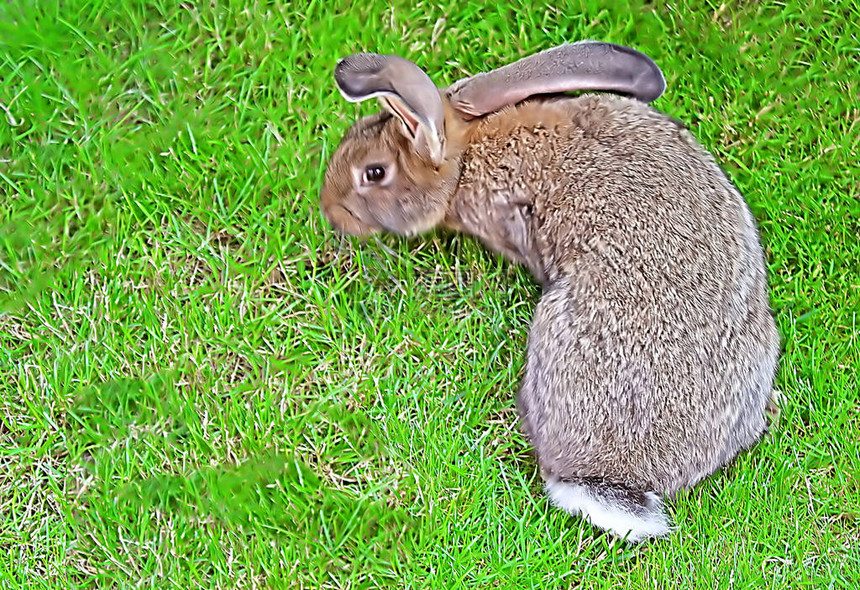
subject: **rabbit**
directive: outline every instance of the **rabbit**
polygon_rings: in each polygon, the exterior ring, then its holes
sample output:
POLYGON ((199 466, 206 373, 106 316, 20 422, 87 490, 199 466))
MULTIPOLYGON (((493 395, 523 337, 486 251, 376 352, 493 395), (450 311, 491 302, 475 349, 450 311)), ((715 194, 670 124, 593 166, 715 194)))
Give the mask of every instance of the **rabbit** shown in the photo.
POLYGON ((410 237, 440 227, 475 236, 490 249, 527 268, 543 288, 528 334, 525 367, 516 402, 523 431, 534 452, 550 503, 632 544, 673 532, 664 504, 680 490, 692 487, 758 441, 764 433, 781 343, 769 302, 765 261, 755 221, 741 193, 685 126, 648 105, 665 91, 664 75, 649 56, 616 44, 588 41, 561 45, 440 89, 416 64, 397 56, 361 53, 341 59, 335 69, 335 81, 344 98, 354 102, 376 97, 384 109, 354 122, 329 160, 320 196, 322 213, 337 232, 364 237, 382 231, 410 237))

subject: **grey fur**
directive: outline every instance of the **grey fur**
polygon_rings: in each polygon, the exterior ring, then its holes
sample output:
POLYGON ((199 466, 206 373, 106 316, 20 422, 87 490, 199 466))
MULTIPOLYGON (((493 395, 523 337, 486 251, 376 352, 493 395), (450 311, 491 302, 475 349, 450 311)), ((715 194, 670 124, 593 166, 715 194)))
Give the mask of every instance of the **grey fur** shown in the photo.
MULTIPOLYGON (((447 147, 443 164, 437 168, 410 152, 390 122, 370 118, 358 122, 331 159, 322 196, 324 213, 337 229, 358 235, 385 229, 407 235, 442 225, 479 237, 489 247, 527 266, 544 288, 529 332, 525 373, 517 399, 521 418, 545 479, 579 483, 635 513, 636 497, 669 496, 700 481, 757 441, 763 432, 779 351, 779 337, 769 306, 764 258, 754 219, 741 195, 713 159, 686 129, 641 101, 610 95, 533 99, 469 122, 446 104, 447 147), (397 163, 401 188, 362 192, 345 180, 346 172, 381 155, 397 163)), ((639 511, 652 511, 652 503, 640 500, 639 511)))
POLYGON ((614 91, 634 97, 644 102, 653 102, 664 92, 666 85, 662 71, 650 57, 634 49, 611 43, 591 41, 582 41, 555 47, 521 59, 497 69, 460 80, 445 90, 454 108, 460 112, 473 116, 480 116, 537 95, 589 90, 614 91))
POLYGON ((425 149, 435 162, 441 159, 443 147, 444 106, 432 81, 423 71, 410 61, 398 56, 367 53, 359 53, 341 59, 335 69, 335 80, 343 96, 348 100, 356 102, 376 97, 385 108, 400 119, 413 142, 415 149, 421 150, 425 149))

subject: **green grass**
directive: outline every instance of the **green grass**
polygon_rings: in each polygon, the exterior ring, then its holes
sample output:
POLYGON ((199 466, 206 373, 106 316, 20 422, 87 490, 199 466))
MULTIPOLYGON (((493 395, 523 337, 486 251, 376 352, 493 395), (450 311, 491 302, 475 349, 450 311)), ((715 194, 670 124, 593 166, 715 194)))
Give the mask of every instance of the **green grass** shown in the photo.
POLYGON ((465 3, 317 2, 11 1, 0 4, 0 588, 145 587, 675 588, 855 588, 860 578, 860 370, 860 101, 860 9, 851 1, 587 3, 541 9, 509 2, 485 9, 465 3), (677 530, 669 539, 637 547, 616 544, 582 521, 549 508, 518 425, 514 405, 529 320, 539 291, 526 274, 461 236, 437 234, 406 241, 387 236, 364 244, 335 236, 319 213, 318 194, 326 161, 350 122, 375 106, 346 104, 332 82, 337 57, 356 51, 394 52, 416 60, 441 85, 558 43, 585 37, 633 45, 653 56, 667 74, 668 90, 655 106, 690 125, 744 192, 760 224, 784 354, 776 383, 785 398, 778 426, 761 444, 671 505, 677 530))

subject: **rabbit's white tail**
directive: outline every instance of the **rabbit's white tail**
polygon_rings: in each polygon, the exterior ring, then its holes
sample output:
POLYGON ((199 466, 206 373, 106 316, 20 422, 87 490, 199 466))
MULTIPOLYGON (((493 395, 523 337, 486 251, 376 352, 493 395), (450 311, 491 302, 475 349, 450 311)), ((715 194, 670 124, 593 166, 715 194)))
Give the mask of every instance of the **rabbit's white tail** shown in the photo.
POLYGON ((554 478, 546 481, 546 491, 552 503, 559 508, 573 515, 581 514, 594 525, 630 542, 635 543, 646 539, 665 535, 671 530, 659 496, 652 492, 641 492, 622 486, 587 480, 564 481, 554 478))

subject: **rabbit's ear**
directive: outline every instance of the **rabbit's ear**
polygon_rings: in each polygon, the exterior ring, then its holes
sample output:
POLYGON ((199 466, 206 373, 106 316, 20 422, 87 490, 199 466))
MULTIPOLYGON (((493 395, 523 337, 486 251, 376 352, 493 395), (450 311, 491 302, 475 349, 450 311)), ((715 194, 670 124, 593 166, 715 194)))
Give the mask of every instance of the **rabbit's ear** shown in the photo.
POLYGON ((556 47, 519 60, 496 70, 458 81, 446 90, 453 107, 464 114, 478 116, 493 112, 536 95, 588 90, 617 92, 630 95, 644 102, 651 102, 662 94, 666 86, 664 76, 654 61, 644 54, 631 48, 610 43, 591 41, 582 41, 556 47))
POLYGON ((377 97, 382 105, 402 122, 404 132, 418 151, 427 150, 435 165, 442 162, 444 149, 444 107, 438 90, 427 74, 412 62, 398 56, 360 53, 340 59, 335 69, 335 80, 343 96, 353 103, 377 97))

